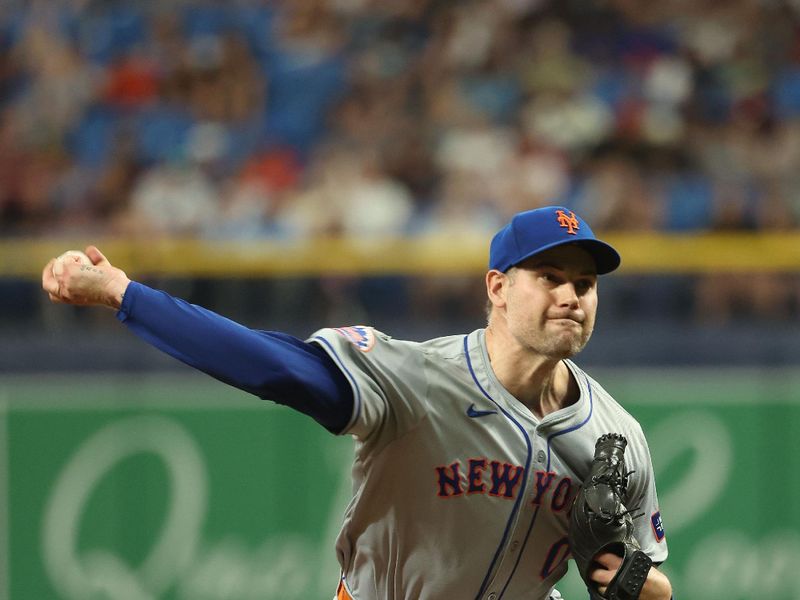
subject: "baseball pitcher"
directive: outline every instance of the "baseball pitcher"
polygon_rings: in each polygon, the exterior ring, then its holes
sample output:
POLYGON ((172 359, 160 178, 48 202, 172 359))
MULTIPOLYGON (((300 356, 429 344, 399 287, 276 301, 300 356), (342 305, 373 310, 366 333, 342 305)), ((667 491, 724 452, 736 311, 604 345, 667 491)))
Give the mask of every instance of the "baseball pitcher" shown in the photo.
POLYGON ((597 239, 587 223, 567 208, 554 206, 518 213, 491 241, 487 274, 488 322, 485 328, 420 343, 398 340, 364 325, 323 328, 304 341, 282 333, 253 330, 130 279, 91 245, 86 250, 90 264, 70 260, 54 272, 52 260, 43 270, 43 288, 54 302, 112 307, 121 322, 148 343, 228 384, 308 414, 329 431, 356 439, 352 498, 346 510, 335 548, 342 571, 335 598, 359 600, 543 600, 560 597, 555 588, 573 553, 591 598, 670 600, 671 584, 657 566, 668 556, 648 446, 638 422, 572 360, 590 339, 596 316, 598 277, 617 269, 621 258, 611 246, 597 239))

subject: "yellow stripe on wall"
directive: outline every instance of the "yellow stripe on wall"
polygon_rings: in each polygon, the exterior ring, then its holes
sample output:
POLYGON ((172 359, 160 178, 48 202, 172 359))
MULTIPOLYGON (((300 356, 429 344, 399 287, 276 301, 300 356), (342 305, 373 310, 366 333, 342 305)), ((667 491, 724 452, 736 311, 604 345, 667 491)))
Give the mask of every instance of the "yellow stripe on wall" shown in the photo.
MULTIPOLYGON (((489 238, 481 236, 404 238, 370 241, 347 239, 320 239, 298 242, 254 241, 213 241, 193 239, 81 239, 69 238, 0 240, 0 277, 39 278, 45 262, 68 249, 82 249, 89 243, 95 243, 115 265, 125 270, 130 276, 283 277, 334 274, 352 275, 399 274, 415 275, 480 274, 486 270, 489 238)), ((646 274, 773 271, 782 272, 800 272, 800 233, 760 235, 747 233, 687 235, 639 234, 618 233, 602 236, 619 250, 623 258, 621 274, 646 274)))

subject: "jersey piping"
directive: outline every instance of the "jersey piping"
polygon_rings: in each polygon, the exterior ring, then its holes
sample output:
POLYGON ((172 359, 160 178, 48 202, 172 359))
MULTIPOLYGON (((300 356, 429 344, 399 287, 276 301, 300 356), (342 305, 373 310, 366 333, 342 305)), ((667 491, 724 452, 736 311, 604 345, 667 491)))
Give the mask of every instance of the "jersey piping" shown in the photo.
POLYGON ((320 336, 315 336, 314 340, 325 345, 330 353, 336 361, 338 366, 346 375, 349 380, 354 392, 354 406, 353 413, 348 423, 340 433, 340 435, 344 434, 354 426, 360 415, 362 402, 360 389, 355 378, 339 356, 335 349, 327 340, 320 336))
MULTIPOLYGON (((584 426, 590 421, 593 411, 593 395, 591 390, 591 386, 585 374, 582 374, 586 384, 586 388, 588 392, 589 408, 588 414, 582 422, 560 431, 555 432, 547 437, 547 458, 546 469, 550 472, 551 460, 551 443, 554 438, 577 430, 584 426)), ((540 508, 537 506, 532 519, 513 569, 498 598, 502 600, 504 594, 514 576, 520 562, 538 516, 540 508)))
MULTIPOLYGON (((497 402, 490 396, 480 383, 474 370, 469 352, 468 340, 468 336, 464 336, 464 353, 469 371, 476 386, 482 394, 496 406, 505 417, 515 424, 522 434, 526 442, 527 450, 527 455, 525 463, 523 478, 521 484, 521 489, 525 489, 530 468, 530 464, 532 457, 532 445, 529 437, 523 426, 508 412, 497 402)), ((505 530, 478 592, 475 599, 477 600, 482 596, 486 589, 490 577, 495 568, 498 559, 502 550, 505 546, 511 526, 517 516, 524 494, 520 494, 515 502, 511 513, 507 522, 505 530)))

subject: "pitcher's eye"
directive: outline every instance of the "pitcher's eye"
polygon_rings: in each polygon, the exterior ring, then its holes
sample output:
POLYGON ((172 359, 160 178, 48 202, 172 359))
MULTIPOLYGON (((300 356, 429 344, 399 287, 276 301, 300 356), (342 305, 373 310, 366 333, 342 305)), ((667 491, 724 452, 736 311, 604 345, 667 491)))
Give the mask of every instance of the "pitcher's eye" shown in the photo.
POLYGON ((589 291, 593 288, 595 284, 595 280, 586 279, 582 279, 575 282, 575 287, 576 291, 579 295, 583 295, 589 291))

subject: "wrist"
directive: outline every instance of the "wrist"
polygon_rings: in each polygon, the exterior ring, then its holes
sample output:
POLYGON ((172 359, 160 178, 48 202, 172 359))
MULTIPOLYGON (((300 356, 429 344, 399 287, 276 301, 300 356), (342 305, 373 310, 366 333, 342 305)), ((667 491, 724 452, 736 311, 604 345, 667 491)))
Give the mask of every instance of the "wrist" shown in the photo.
POLYGON ((652 577, 647 579, 653 579, 654 586, 653 590, 656 594, 656 597, 663 600, 672 600, 673 594, 671 583, 667 577, 659 570, 655 568, 651 569, 652 577))
POLYGON ((108 291, 108 296, 105 303, 108 307, 118 311, 121 306, 128 287, 131 282, 127 277, 122 280, 115 281, 108 291))

